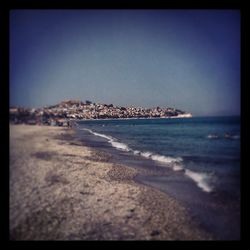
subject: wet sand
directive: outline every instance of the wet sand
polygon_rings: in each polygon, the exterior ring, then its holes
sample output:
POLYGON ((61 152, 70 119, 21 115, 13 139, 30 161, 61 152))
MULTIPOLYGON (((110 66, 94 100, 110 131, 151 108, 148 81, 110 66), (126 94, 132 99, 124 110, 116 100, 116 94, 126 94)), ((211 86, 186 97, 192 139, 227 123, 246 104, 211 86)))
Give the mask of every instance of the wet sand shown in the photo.
POLYGON ((202 231, 196 223, 190 219, 185 208, 179 204, 176 200, 157 190, 133 181, 139 170, 120 164, 110 163, 110 154, 81 145, 79 142, 70 140, 73 130, 56 127, 20 125, 10 125, 10 240, 17 240, 206 240, 211 238, 206 232, 202 231))

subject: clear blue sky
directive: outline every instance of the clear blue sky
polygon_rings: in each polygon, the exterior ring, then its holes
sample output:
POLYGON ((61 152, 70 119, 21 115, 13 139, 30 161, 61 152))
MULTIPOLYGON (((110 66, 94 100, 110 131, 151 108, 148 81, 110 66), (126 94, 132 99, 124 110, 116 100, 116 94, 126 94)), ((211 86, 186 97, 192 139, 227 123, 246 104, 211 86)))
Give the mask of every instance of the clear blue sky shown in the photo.
POLYGON ((66 99, 90 100, 94 102, 111 103, 118 105, 135 105, 148 107, 159 106, 169 106, 191 112, 195 115, 240 115, 240 12, 236 10, 11 10, 10 15, 10 106, 19 105, 29 107, 38 107, 55 104, 66 99))

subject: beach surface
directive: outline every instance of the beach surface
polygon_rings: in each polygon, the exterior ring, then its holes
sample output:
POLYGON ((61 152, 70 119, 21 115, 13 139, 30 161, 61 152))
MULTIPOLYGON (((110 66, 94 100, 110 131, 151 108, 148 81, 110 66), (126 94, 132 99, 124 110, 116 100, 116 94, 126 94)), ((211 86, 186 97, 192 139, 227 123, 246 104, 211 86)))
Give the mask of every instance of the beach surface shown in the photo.
POLYGON ((188 215, 187 210, 174 199, 158 190, 135 182, 134 177, 141 171, 121 164, 116 164, 109 161, 112 156, 107 153, 83 145, 79 141, 73 140, 74 130, 58 127, 19 125, 10 125, 10 212, 9 223, 11 240, 204 240, 211 239, 211 236, 202 230, 188 215))

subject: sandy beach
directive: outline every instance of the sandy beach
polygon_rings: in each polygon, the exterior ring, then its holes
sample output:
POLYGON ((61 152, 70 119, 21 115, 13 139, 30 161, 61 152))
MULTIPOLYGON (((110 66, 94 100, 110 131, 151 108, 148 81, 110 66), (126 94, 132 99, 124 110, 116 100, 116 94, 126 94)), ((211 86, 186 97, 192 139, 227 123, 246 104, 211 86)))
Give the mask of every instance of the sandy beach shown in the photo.
POLYGON ((109 161, 111 156, 106 153, 84 146, 79 142, 68 139, 75 130, 48 126, 10 125, 10 240, 17 240, 204 240, 212 238, 205 232, 188 216, 187 210, 174 199, 159 191, 150 187, 137 183, 133 179, 139 171, 121 164, 114 164, 109 161))

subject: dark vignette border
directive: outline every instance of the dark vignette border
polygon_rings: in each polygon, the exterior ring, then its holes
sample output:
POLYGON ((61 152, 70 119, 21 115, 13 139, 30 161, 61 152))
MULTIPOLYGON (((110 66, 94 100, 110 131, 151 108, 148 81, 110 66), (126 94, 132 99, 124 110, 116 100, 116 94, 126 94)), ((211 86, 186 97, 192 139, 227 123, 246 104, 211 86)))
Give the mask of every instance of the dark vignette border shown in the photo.
MULTIPOLYGON (((247 144, 249 140, 249 134, 247 130, 250 126, 248 121, 249 107, 247 95, 248 91, 246 72, 247 72, 247 29, 248 13, 247 8, 238 1, 210 1, 206 0, 200 1, 190 1, 184 0, 180 1, 148 0, 115 0, 68 0, 11 0, 0 4, 1 44, 1 51, 0 58, 1 62, 0 83, 0 103, 1 107, 0 126, 0 130, 2 134, 1 143, 1 150, 3 158, 2 163, 2 173, 1 190, 3 193, 1 196, 2 200, 0 208, 2 217, 1 224, 2 231, 0 235, 5 241, 9 241, 9 93, 9 12, 13 9, 102 9, 189 9, 235 9, 241 11, 241 160, 242 164, 241 173, 241 240, 248 238, 245 231, 249 217, 246 218, 249 209, 247 200, 249 195, 247 190, 248 184, 247 180, 249 171, 247 164, 247 144)), ((228 246, 234 246, 230 241, 228 246)))

